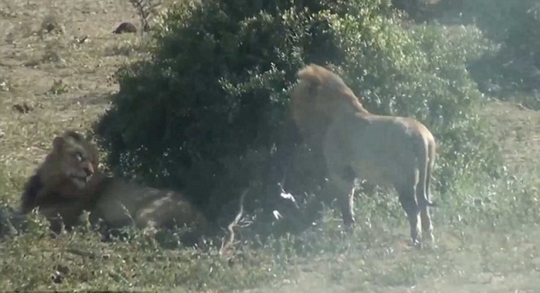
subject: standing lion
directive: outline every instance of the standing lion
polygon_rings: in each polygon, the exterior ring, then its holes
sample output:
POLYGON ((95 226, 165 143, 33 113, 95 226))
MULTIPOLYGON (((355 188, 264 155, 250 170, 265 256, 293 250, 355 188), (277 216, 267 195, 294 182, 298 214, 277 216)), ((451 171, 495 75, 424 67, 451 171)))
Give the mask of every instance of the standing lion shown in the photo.
POLYGON ((433 135, 423 124, 411 118, 376 115, 367 111, 352 91, 338 75, 321 66, 311 64, 300 70, 297 74, 299 82, 291 91, 291 107, 293 118, 304 138, 316 146, 321 145, 330 181, 335 190, 345 226, 350 227, 354 225, 353 196, 355 188, 355 179, 365 179, 375 184, 393 186, 398 193, 400 202, 407 215, 410 225, 410 235, 413 244, 419 244, 419 231, 422 230, 424 240, 433 241, 432 223, 428 207, 434 205, 430 200, 430 179, 436 156, 436 145, 433 135))

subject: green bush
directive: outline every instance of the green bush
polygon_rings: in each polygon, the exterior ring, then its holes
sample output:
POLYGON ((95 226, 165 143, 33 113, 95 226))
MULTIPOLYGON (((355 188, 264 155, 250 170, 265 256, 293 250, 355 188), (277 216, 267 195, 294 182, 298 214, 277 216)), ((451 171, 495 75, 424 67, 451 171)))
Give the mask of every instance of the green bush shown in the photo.
POLYGON ((425 21, 427 17, 429 17, 429 9, 432 5, 432 3, 437 1, 425 0, 391 0, 392 5, 397 9, 404 11, 413 19, 419 22, 425 21))
POLYGON ((439 26, 424 26, 408 29, 386 1, 329 1, 317 6, 293 1, 273 2, 266 7, 256 1, 216 1, 208 0, 199 5, 188 3, 171 10, 164 17, 155 39, 152 58, 123 67, 118 73, 120 92, 113 97, 111 108, 95 127, 100 143, 108 152, 108 163, 117 174, 139 178, 150 185, 185 189, 193 201, 214 216, 238 195, 244 186, 252 185, 247 209, 263 208, 271 212, 280 202, 278 183, 287 169, 286 189, 296 195, 303 208, 308 196, 302 194, 317 193, 324 172, 319 155, 300 144, 295 128, 291 126, 287 110, 290 88, 296 82, 295 73, 307 63, 314 62, 334 68, 362 99, 368 109, 375 113, 413 116, 425 123, 436 134, 440 147, 436 173, 439 190, 443 191, 459 184, 459 178, 491 168, 496 160, 476 113, 483 100, 467 73, 466 64, 482 55, 489 47, 478 30, 468 27, 452 31, 439 26))
MULTIPOLYGON (((469 1, 441 0, 430 6, 421 13, 409 13, 415 20, 420 21, 428 19, 434 19, 444 24, 461 24, 468 25, 473 24, 479 27, 484 33, 486 37, 501 45, 500 50, 486 56, 471 66, 471 72, 483 91, 493 94, 498 95, 518 90, 528 92, 540 89, 540 29, 540 3, 536 0, 517 0, 513 1, 499 0, 481 0, 469 1)), ((392 2, 398 2, 398 8, 408 11, 418 11, 410 3, 424 2, 422 0, 396 0, 392 2), (402 2, 409 3, 409 5, 399 5, 402 2)))
MULTIPOLYGON (((504 96, 517 90, 527 92, 540 90, 540 29, 540 2, 529 0, 509 1, 504 3, 494 4, 492 9, 500 9, 489 14, 485 13, 480 14, 481 7, 470 7, 471 11, 479 12, 479 26, 493 39, 502 44, 498 53, 487 56, 474 66, 473 76, 479 83, 485 91, 504 96)), ((539 108, 538 102, 535 107, 539 108)))

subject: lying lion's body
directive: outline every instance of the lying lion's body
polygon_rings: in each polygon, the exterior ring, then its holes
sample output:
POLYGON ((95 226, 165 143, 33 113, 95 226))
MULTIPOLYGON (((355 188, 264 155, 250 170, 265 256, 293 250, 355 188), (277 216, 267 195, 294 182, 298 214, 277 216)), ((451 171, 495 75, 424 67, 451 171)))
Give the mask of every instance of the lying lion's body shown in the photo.
POLYGON ((120 227, 133 224, 141 228, 157 229, 163 227, 170 227, 175 224, 179 226, 197 224, 204 229, 206 223, 205 217, 180 193, 143 186, 113 177, 109 177, 98 171, 98 154, 97 149, 80 135, 72 131, 67 131, 61 136, 55 138, 52 151, 48 154, 45 160, 37 169, 35 174, 27 181, 21 200, 20 212, 24 214, 36 208, 51 221, 51 227, 56 233, 60 229, 59 216, 66 227, 71 227, 77 224, 79 218, 85 210, 90 212, 90 219, 94 223, 99 219, 103 220, 107 227, 120 227), (73 174, 88 174, 83 180, 73 175, 73 174))
POLYGON ((185 225, 196 225, 198 228, 205 229, 207 224, 204 216, 180 193, 172 191, 143 186, 123 180, 110 177, 102 178, 99 190, 99 198, 96 202, 91 216, 102 219, 111 226, 118 227, 133 224, 141 228, 159 229, 160 228, 171 228, 176 225, 180 226, 185 225))
POLYGON ((434 137, 424 125, 412 118, 375 115, 365 110, 356 96, 335 73, 316 65, 309 65, 297 73, 300 81, 291 94, 293 118, 305 138, 316 147, 320 147, 324 156, 331 182, 338 191, 338 199, 342 211, 344 223, 348 226, 354 224, 354 214, 352 208, 355 178, 364 179, 374 184, 394 186, 399 195, 401 203, 408 216, 411 227, 411 237, 414 242, 418 242, 418 214, 421 214, 422 229, 426 238, 433 239, 431 219, 427 207, 433 205, 429 200, 429 189, 431 172, 435 159, 436 147, 434 137))

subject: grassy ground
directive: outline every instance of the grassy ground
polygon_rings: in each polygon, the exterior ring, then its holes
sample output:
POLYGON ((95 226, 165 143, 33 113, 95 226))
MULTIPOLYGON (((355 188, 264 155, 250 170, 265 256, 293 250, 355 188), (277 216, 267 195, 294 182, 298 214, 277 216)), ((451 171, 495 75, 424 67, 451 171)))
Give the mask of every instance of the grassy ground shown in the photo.
MULTIPOLYGON (((328 210, 323 222, 301 236, 272 241, 257 249, 246 249, 232 261, 218 257, 215 251, 205 252, 187 249, 163 250, 150 240, 135 233, 132 242, 100 243, 98 235, 84 230, 52 239, 43 236, 46 230, 37 218, 30 233, 2 243, 0 247, 0 287, 5 289, 42 290, 125 289, 172 290, 180 292, 220 292, 236 290, 246 292, 416 292, 540 292, 540 228, 537 223, 539 213, 536 190, 539 184, 540 112, 520 108, 517 104, 493 102, 483 112, 484 117, 491 120, 491 126, 505 155, 507 169, 511 174, 499 180, 466 183, 455 195, 461 200, 434 212, 435 234, 438 241, 438 249, 425 251, 412 250, 405 244, 408 239, 407 223, 394 196, 384 196, 378 199, 360 199, 357 211, 359 227, 353 236, 344 239, 339 231, 340 218, 328 210)), ((144 48, 137 35, 114 35, 110 32, 122 21, 136 21, 128 1, 34 0, 23 1, 5 0, 0 5, 0 162, 0 197, 6 204, 16 205, 24 181, 49 149, 53 137, 67 127, 85 132, 108 106, 107 95, 117 90, 117 85, 110 83, 109 78, 121 64, 144 55, 144 48), (49 22, 55 25, 52 32, 42 33, 49 22), (78 42, 84 36, 88 37, 85 42, 78 42)))

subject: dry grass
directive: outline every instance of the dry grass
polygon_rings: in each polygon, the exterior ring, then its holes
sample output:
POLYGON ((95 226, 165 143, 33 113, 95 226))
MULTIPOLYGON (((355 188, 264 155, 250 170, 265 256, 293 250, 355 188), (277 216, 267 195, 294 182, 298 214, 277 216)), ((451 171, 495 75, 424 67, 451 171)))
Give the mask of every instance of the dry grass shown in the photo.
MULTIPOLYGON (((461 198, 471 198, 470 202, 457 203, 434 212, 435 234, 439 241, 439 248, 433 251, 410 250, 404 243, 408 238, 408 229, 395 197, 360 200, 357 215, 360 227, 350 239, 342 239, 339 232, 339 218, 329 212, 322 223, 304 235, 267 243, 257 250, 247 249, 234 265, 218 257, 215 251, 207 253, 188 249, 165 250, 135 232, 131 242, 101 243, 97 234, 85 230, 53 239, 42 237, 46 230, 37 218, 30 233, 2 243, 0 247, 0 287, 5 289, 52 290, 94 289, 113 290, 137 289, 154 291, 169 290, 205 292, 220 292, 251 289, 245 292, 274 292, 276 284, 280 286, 279 292, 540 292, 540 230, 537 223, 538 205, 530 204, 536 200, 540 142, 540 113, 532 110, 523 110, 511 103, 493 103, 484 113, 485 117, 494 117, 492 127, 505 154, 508 169, 520 177, 513 181, 472 183, 461 190, 461 198), (496 203, 477 206, 470 203, 477 197, 491 197, 496 203), (388 208, 375 213, 368 208, 381 204, 388 208)), ((34 0, 23 1, 5 0, 0 4, 0 160, 0 196, 5 203, 16 206, 23 181, 33 170, 49 149, 52 137, 68 127, 85 132, 108 106, 107 96, 117 90, 117 85, 109 83, 109 78, 121 64, 144 57, 144 46, 139 35, 115 35, 110 33, 122 21, 131 21, 139 26, 128 1, 34 0), (85 36, 89 37, 82 44, 77 40, 85 36), (51 26, 55 28, 48 32, 42 30, 51 26)))
POLYGON ((19 172, 24 177, 35 167, 36 161, 41 159, 49 146, 52 136, 67 127, 85 131, 89 126, 107 107, 106 95, 116 90, 117 86, 109 82, 109 78, 121 64, 141 55, 137 52, 140 42, 136 35, 116 35, 110 34, 116 25, 123 21, 135 21, 130 5, 121 1, 107 2, 67 1, 4 1, 0 13, 10 16, 0 19, 0 36, 4 41, 0 47, 0 79, 4 85, 0 102, 0 128, 4 132, 1 159, 12 172, 19 172), (13 106, 24 103, 34 108, 31 112, 22 114, 14 110, 13 106), (63 28, 46 33, 42 29, 43 23, 54 23, 55 28, 63 28), (84 43, 79 43, 77 38, 88 37, 84 43))

